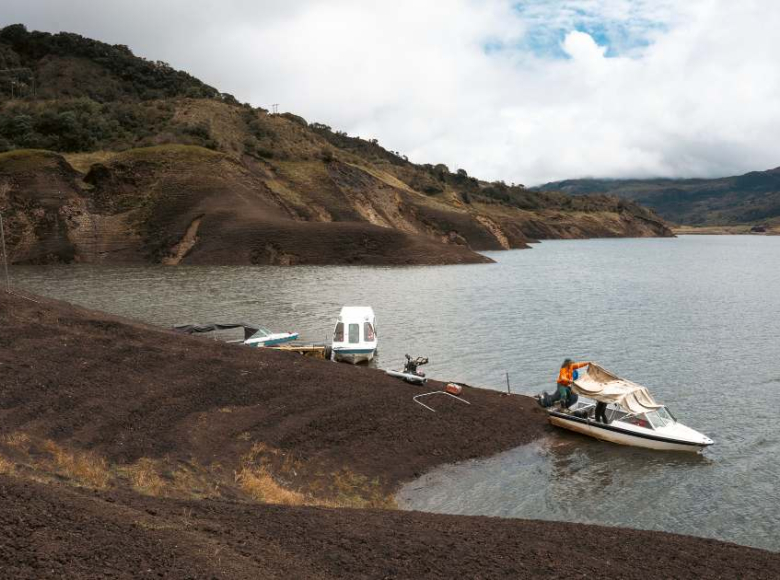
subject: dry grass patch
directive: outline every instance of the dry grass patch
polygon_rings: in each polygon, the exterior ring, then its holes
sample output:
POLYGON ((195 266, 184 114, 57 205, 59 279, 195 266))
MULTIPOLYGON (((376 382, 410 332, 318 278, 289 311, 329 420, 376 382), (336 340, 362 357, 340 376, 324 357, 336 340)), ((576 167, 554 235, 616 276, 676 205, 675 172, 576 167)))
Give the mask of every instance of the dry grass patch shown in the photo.
POLYGON ((335 503, 340 507, 393 509, 397 507, 393 499, 385 494, 378 478, 371 479, 367 477, 353 472, 345 468, 331 475, 332 481, 331 488, 335 495, 335 503))
POLYGON ((235 482, 241 490, 254 500, 266 503, 289 505, 301 505, 327 507, 373 507, 391 509, 396 507, 394 501, 384 493, 380 481, 376 478, 372 480, 346 469, 335 472, 318 474, 317 479, 306 486, 306 491, 295 491, 285 487, 285 482, 296 480, 311 468, 307 463, 298 459, 292 454, 270 447, 264 443, 256 442, 242 458, 241 467, 235 474, 235 482))
POLYGON ((310 503, 304 495, 300 493, 286 489, 276 482, 265 467, 254 468, 248 467, 243 467, 241 471, 236 473, 235 480, 242 490, 255 500, 266 503, 286 505, 307 505, 310 503))
POLYGON ((218 479, 212 471, 202 466, 196 462, 180 465, 173 471, 172 476, 173 481, 170 489, 171 495, 182 497, 200 499, 220 497, 220 484, 218 479))
POLYGON ((157 465, 153 460, 146 458, 142 458, 136 463, 128 467, 123 469, 127 475, 134 489, 140 493, 156 497, 166 495, 166 481, 159 475, 157 465))
MULTIPOLYGON (((266 503, 289 505, 312 505, 312 499, 299 492, 287 489, 274 478, 267 464, 268 460, 277 461, 282 454, 280 450, 272 448, 262 442, 256 442, 242 458, 241 467, 235 474, 235 482, 241 490, 255 500, 266 503)), ((284 467, 289 470, 293 469, 290 456, 285 456, 284 467)))
POLYGON ((25 433, 21 432, 15 432, 8 435, 3 438, 3 442, 7 445, 16 449, 25 450, 29 448, 31 441, 30 436, 25 433))
POLYGON ((110 163, 117 154, 115 152, 103 151, 95 151, 97 152, 63 154, 63 156, 72 167, 81 173, 86 174, 94 164, 99 163, 105 164, 110 163))
POLYGON ((52 441, 47 441, 44 447, 52 456, 56 465, 57 472, 81 484, 100 489, 106 488, 110 484, 111 476, 106 460, 90 452, 82 451, 70 451, 63 448, 52 441))
POLYGON ((15 464, 0 454, 0 474, 9 475, 15 475, 15 464))

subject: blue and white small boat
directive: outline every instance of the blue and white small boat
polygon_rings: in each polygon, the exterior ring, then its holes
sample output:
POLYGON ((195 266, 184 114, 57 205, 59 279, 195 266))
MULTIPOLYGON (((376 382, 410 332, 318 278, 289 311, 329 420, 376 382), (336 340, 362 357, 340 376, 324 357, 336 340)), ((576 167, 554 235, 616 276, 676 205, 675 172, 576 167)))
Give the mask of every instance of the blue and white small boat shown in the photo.
POLYGON ((294 332, 288 332, 274 333, 265 328, 259 327, 256 333, 243 341, 244 345, 255 347, 268 347, 275 346, 293 341, 298 339, 299 334, 294 332))
POLYGON ((297 339, 299 335, 297 332, 286 332, 274 333, 267 329, 253 324, 242 322, 237 323, 216 323, 192 325, 177 325, 173 327, 176 331, 188 334, 197 334, 230 329, 241 328, 244 330, 244 339, 240 340, 232 340, 228 341, 242 344, 253 347, 268 347, 275 346, 293 341, 297 339))
POLYGON ((375 354, 378 344, 378 339, 376 325, 376 318, 372 308, 363 306, 345 306, 341 310, 335 326, 332 347, 333 356, 336 361, 342 361, 354 364, 371 361, 375 354))

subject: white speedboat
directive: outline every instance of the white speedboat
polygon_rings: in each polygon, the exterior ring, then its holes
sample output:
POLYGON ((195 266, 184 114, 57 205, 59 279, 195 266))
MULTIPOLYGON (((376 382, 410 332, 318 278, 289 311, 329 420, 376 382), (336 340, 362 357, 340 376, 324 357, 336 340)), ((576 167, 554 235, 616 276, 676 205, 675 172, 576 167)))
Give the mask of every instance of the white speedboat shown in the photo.
POLYGON ((559 427, 609 442, 657 450, 692 451, 697 452, 714 443, 709 437, 679 422, 666 406, 656 403, 646 388, 621 378, 597 365, 591 364, 585 372, 580 371, 571 388, 582 398, 569 409, 552 407, 548 410, 550 422, 559 427), (595 410, 597 401, 607 404, 605 412, 606 422, 596 421, 595 410))
POLYGON ((345 306, 341 310, 335 326, 332 347, 333 356, 336 361, 342 361, 354 364, 371 361, 375 354, 378 344, 378 339, 376 327, 376 318, 372 307, 352 306, 345 306))

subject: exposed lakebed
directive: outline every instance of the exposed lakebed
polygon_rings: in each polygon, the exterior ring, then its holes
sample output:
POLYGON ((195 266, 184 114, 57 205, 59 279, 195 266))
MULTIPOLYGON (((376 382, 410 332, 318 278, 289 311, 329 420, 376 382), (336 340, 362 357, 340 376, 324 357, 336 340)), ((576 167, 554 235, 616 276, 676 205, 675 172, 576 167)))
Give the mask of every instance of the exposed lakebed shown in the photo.
POLYGON ((322 342, 329 337, 335 317, 343 304, 371 304, 377 312, 380 337, 379 367, 399 367, 404 353, 431 357, 428 375, 503 390, 507 371, 514 392, 529 394, 551 387, 562 358, 595 359, 606 367, 646 385, 686 423, 714 438, 717 444, 702 456, 655 453, 618 447, 560 432, 533 445, 491 458, 440 469, 405 487, 399 497, 405 507, 434 511, 603 523, 708 536, 780 551, 780 506, 774 490, 780 471, 776 402, 780 385, 780 238, 703 236, 674 239, 601 240, 544 242, 531 250, 489 253, 496 265, 397 268, 345 267, 13 267, 13 282, 32 291, 166 326, 178 323, 247 320, 279 330, 298 330, 304 339, 322 342))

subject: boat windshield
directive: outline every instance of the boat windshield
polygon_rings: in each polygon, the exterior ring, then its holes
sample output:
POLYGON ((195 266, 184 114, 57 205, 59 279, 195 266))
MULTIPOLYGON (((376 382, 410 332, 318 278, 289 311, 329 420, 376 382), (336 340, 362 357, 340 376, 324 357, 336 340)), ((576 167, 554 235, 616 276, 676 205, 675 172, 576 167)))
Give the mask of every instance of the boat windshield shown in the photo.
POLYGON ((668 414, 664 413, 664 417, 657 411, 652 411, 645 414, 645 415, 652 424, 655 429, 661 428, 673 423, 674 422, 668 419, 668 414))
POLYGON ((661 407, 655 411, 649 412, 646 414, 648 418, 653 424, 655 428, 660 428, 669 425, 673 424, 675 421, 665 407, 661 407))
POLYGON ((627 423, 641 427, 646 428, 652 429, 653 428, 652 424, 647 418, 645 413, 637 415, 629 415, 622 418, 620 420, 627 423))
POLYGON ((338 322, 335 329, 334 336, 334 342, 344 342, 344 326, 343 322, 338 322))
POLYGON ((359 338, 360 328, 360 324, 348 324, 348 343, 355 344, 360 342, 360 336, 359 338))

